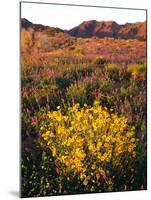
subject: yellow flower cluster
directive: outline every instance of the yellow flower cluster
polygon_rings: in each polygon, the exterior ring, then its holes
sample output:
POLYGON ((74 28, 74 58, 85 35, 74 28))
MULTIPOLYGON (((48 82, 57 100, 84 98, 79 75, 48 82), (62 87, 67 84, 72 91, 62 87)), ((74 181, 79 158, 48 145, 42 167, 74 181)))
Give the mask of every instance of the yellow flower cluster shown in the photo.
POLYGON ((106 165, 109 164, 113 167, 122 166, 123 162, 123 155, 127 155, 125 159, 130 159, 135 156, 135 148, 137 142, 135 138, 135 134, 133 128, 128 127, 127 120, 124 116, 118 117, 118 115, 107 111, 107 109, 99 105, 99 102, 94 102, 94 105, 90 107, 85 104, 81 109, 79 104, 74 105, 73 107, 69 107, 66 113, 64 113, 59 106, 58 110, 47 113, 47 119, 41 123, 40 130, 42 135, 41 144, 46 146, 51 149, 53 157, 58 161, 59 165, 60 175, 66 176, 71 175, 78 175, 80 181, 86 186, 91 182, 91 190, 100 185, 103 180, 112 189, 112 178, 108 176, 109 172, 106 168, 106 165))

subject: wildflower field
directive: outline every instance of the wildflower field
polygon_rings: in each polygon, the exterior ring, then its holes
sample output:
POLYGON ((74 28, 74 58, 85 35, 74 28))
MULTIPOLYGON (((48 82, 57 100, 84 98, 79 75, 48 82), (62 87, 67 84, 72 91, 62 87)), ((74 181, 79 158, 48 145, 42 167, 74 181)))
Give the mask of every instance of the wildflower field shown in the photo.
POLYGON ((32 197, 67 194, 75 194, 80 193, 142 190, 147 188, 147 139, 146 126, 147 110, 146 89, 147 85, 146 78, 147 71, 146 60, 146 41, 142 41, 134 39, 94 38, 78 38, 70 36, 68 34, 53 30, 49 31, 26 29, 22 28, 21 33, 21 144, 21 189, 22 197, 32 197))

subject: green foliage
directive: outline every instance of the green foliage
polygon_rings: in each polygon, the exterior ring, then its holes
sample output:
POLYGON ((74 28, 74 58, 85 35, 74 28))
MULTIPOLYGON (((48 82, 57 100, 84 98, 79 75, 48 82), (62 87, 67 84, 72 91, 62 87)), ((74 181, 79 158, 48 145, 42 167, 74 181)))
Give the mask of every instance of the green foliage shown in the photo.
POLYGON ((119 67, 115 64, 111 63, 113 64, 108 64, 106 67, 107 70, 109 74, 110 79, 117 80, 119 79, 119 71, 120 73, 119 67))
POLYGON ((67 101, 72 102, 72 100, 73 98, 75 102, 79 102, 82 106, 84 103, 88 103, 87 100, 88 102, 86 88, 85 83, 84 85, 81 81, 80 83, 72 85, 68 88, 66 93, 67 101))
POLYGON ((82 54, 84 54, 84 49, 77 47, 74 49, 75 53, 82 54))
MULTIPOLYGON (((59 189, 58 187, 59 183, 57 179, 56 167, 54 161, 54 160, 49 149, 44 149, 36 147, 33 147, 36 149, 25 150, 24 149, 22 153, 21 172, 21 186, 22 184, 21 193, 21 197, 36 197, 50 195, 57 193, 59 189)), ((34 142, 33 145, 35 146, 34 142)))
POLYGON ((97 65, 102 65, 106 63, 106 59, 102 57, 98 57, 94 58, 94 59, 92 63, 92 64, 97 65))
POLYGON ((131 72, 133 75, 138 76, 142 74, 142 75, 146 73, 146 65, 138 64, 134 65, 129 65, 128 68, 128 72, 131 72))

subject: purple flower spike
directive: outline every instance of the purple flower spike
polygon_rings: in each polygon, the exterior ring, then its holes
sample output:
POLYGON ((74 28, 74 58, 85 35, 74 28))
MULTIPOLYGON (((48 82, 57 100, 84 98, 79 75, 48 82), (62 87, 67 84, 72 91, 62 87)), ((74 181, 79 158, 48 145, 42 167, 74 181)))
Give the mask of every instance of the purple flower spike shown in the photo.
POLYGON ((143 143, 144 140, 144 135, 140 135, 142 136, 140 138, 143 143))
POLYGON ((103 179, 106 180, 107 178, 107 176, 105 175, 103 175, 103 179))
POLYGON ((74 97, 72 97, 72 106, 74 106, 74 97))

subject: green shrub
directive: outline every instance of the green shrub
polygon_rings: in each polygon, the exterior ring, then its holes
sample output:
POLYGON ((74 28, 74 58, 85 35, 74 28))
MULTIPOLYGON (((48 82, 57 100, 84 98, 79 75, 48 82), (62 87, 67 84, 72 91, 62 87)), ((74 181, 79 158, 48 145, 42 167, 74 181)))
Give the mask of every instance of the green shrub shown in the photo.
POLYGON ((55 80, 57 85, 59 89, 66 89, 68 86, 69 88, 69 86, 71 83, 72 82, 70 78, 63 77, 59 76, 61 77, 56 77, 56 79, 55 80))
POLYGON ((75 53, 82 54, 84 54, 84 49, 80 48, 81 47, 77 47, 74 49, 75 53))
POLYGON ((85 79, 81 80, 80 80, 76 82, 77 83, 71 85, 67 90, 66 95, 67 101, 71 102, 74 97, 75 104, 76 103, 80 103, 78 104, 83 105, 85 104, 83 103, 92 104, 95 97, 93 95, 93 91, 95 90, 96 86, 96 82, 91 83, 93 82, 88 78, 85 79))
POLYGON ((49 149, 43 149, 39 147, 35 147, 38 145, 34 144, 34 150, 26 147, 26 150, 22 150, 21 172, 21 196, 22 198, 27 197, 37 197, 41 196, 52 195, 58 192, 59 188, 58 189, 59 184, 57 178, 56 168, 54 160, 49 149))
POLYGON ((92 62, 92 64, 97 65, 102 65, 106 63, 106 59, 102 57, 98 57, 94 58, 94 60, 92 62))
POLYGON ((120 70, 119 68, 116 64, 112 63, 110 65, 109 63, 106 67, 107 73, 108 71, 109 78, 114 80, 118 80, 119 78, 120 72, 119 74, 120 70))
POLYGON ((70 103, 74 97, 74 101, 77 102, 78 102, 82 105, 85 103, 87 103, 87 95, 85 85, 81 83, 77 83, 79 84, 74 84, 70 86, 67 90, 66 95, 66 96, 67 99, 70 103))
POLYGON ((140 64, 137 64, 133 65, 129 65, 127 70, 129 71, 127 72, 131 72, 134 76, 138 76, 144 74, 145 74, 147 69, 145 63, 144 65, 140 64))

